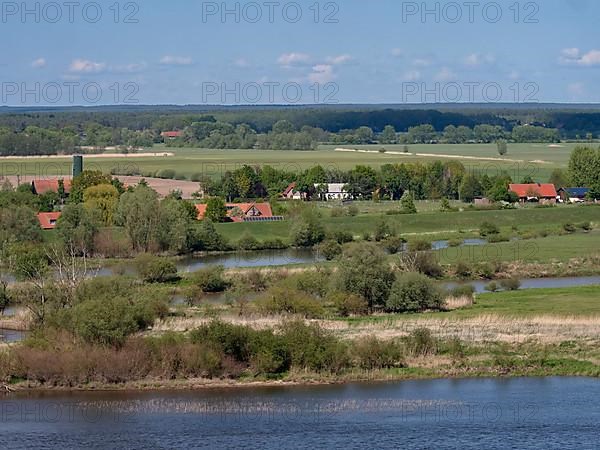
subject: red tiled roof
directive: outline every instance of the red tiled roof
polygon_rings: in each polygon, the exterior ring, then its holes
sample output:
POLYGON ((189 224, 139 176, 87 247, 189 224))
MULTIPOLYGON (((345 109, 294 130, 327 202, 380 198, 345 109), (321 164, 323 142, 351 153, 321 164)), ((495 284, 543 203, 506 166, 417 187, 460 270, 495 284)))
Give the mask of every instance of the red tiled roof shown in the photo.
MULTIPOLYGON (((235 208, 239 208, 243 213, 246 217, 252 209, 254 207, 258 213, 258 217, 273 217, 271 206, 269 203, 226 203, 227 215, 231 220, 235 222, 240 222, 244 219, 236 217, 233 217, 232 214, 235 208)), ((196 208, 198 212, 198 220, 203 220, 206 213, 207 205, 205 204, 197 204, 196 208)))
POLYGON ((519 196, 519 198, 533 197, 534 196, 545 198, 554 198, 558 195, 555 186, 552 184, 509 184, 509 190, 513 192, 519 196))
POLYGON ((298 185, 294 182, 295 183, 291 183, 285 190, 284 189, 283 196, 287 197, 296 187, 298 185))
MULTIPOLYGON (((47 179, 45 180, 33 180, 32 184, 34 192, 38 195, 42 195, 48 192, 53 192, 58 193, 59 187, 59 179, 47 179)), ((71 190, 71 179, 64 179, 63 182, 65 193, 69 194, 71 190)))
POLYGON ((61 212, 52 212, 48 213, 40 213, 37 215, 41 228, 45 230, 50 230, 56 228, 56 223, 61 216, 61 212))
POLYGON ((161 136, 171 138, 177 138, 182 136, 184 132, 180 131, 166 131, 161 133, 161 136))

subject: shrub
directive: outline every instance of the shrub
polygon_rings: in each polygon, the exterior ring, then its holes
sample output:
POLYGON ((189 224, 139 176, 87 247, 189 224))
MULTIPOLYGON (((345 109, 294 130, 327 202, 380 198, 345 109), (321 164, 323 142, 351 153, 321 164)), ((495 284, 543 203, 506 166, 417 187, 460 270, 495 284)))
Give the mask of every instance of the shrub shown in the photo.
POLYGON ((585 231, 591 231, 593 228, 592 224, 589 222, 584 222, 577 225, 578 227, 579 228, 585 231))
POLYGON ((508 279, 504 279, 500 281, 500 286, 504 289, 508 291, 514 291, 519 290, 520 286, 521 288, 521 283, 519 279, 515 278, 510 278, 508 279))
POLYGON ((168 179, 174 179, 176 175, 176 171, 172 169, 162 169, 157 172, 156 175, 157 178, 168 179))
POLYGON ((336 292, 327 297, 328 301, 333 303, 339 315, 343 317, 354 316, 363 316, 368 314, 369 310, 368 302, 362 297, 352 294, 341 292, 336 292))
POLYGON ((437 353, 438 342, 433 336, 430 330, 426 328, 419 328, 412 331, 405 339, 406 345, 408 352, 414 356, 428 356, 437 353))
POLYGON ((400 252, 404 249, 405 240, 400 237, 393 236, 383 241, 383 248, 390 254, 396 254, 400 252))
POLYGON ((353 217, 357 216, 359 214, 359 210, 356 206, 352 205, 347 208, 347 210, 348 216, 353 217))
POLYGON ((507 236, 500 234, 495 234, 493 235, 489 235, 487 238, 488 243, 496 243, 509 242, 510 240, 511 239, 507 236))
POLYGON ((441 278, 443 275, 443 269, 439 263, 434 253, 430 252, 414 252, 410 253, 406 253, 400 256, 399 264, 402 270, 406 272, 418 272, 433 278, 441 278))
POLYGON ((475 293, 475 288, 473 285, 469 284, 464 284, 466 285, 460 285, 448 291, 448 295, 454 297, 458 298, 459 297, 466 297, 464 296, 472 297, 475 293))
POLYGON ((409 242, 408 246, 408 250, 412 252, 415 252, 428 251, 432 249, 432 244, 430 241, 422 240, 414 240, 409 242))
POLYGON ((327 240, 318 245, 318 251, 326 260, 331 261, 338 257, 338 256, 342 254, 342 246, 336 241, 331 240, 327 240))
POLYGON ((455 239, 450 239, 448 242, 448 246, 452 248, 460 247, 463 243, 464 242, 462 239, 454 238, 455 239))
POLYGON ((144 281, 151 283, 163 283, 173 281, 177 279, 177 267, 171 260, 147 254, 142 254, 135 258, 134 263, 139 274, 144 281))
POLYGON ((350 232, 343 230, 335 230, 337 231, 330 232, 329 235, 329 240, 333 240, 339 243, 339 244, 343 244, 353 242, 354 238, 354 236, 350 232))
POLYGON ((389 368, 406 367, 403 351, 403 346, 395 341, 384 341, 374 337, 367 337, 366 339, 362 339, 354 343, 352 350, 356 365, 361 368, 367 370, 371 370, 389 368))
POLYGON ((496 292, 499 290, 499 286, 498 285, 495 281, 492 281, 485 286, 485 290, 489 292, 496 292))
POLYGON ((420 312, 428 310, 440 310, 443 305, 443 300, 439 290, 432 280, 421 274, 417 273, 408 273, 401 276, 394 282, 388 299, 386 303, 386 311, 399 313, 406 312, 420 312))
POLYGON ((316 213, 312 211, 308 210, 298 219, 296 221, 292 227, 290 238, 293 246, 300 247, 311 247, 322 242, 325 238, 325 231, 316 213))
POLYGON ((455 268, 455 272, 458 277, 466 279, 467 278, 471 277, 473 270, 472 268, 467 262, 463 261, 458 261, 456 264, 455 268))
POLYGON ((577 228, 573 223, 565 223, 563 226, 564 231, 568 233, 572 233, 576 232, 577 228))
POLYGON ((202 292, 207 293, 223 292, 229 287, 229 283, 223 279, 224 267, 222 266, 215 266, 211 267, 208 267, 195 272, 191 277, 192 283, 199 288, 202 292))
POLYGON ((373 237, 376 242, 380 242, 392 236, 392 232, 388 223, 383 219, 381 219, 376 223, 374 232, 373 237))
POLYGON ((260 245, 257 239, 247 231, 245 231, 237 242, 236 247, 240 250, 248 251, 260 249, 260 245))
POLYGON ((346 210, 345 212, 344 208, 339 207, 335 207, 330 210, 330 216, 333 217, 341 217, 346 215, 346 210))
POLYGON ((262 295, 255 303, 259 310, 267 314, 289 314, 300 315, 306 318, 321 318, 324 314, 324 309, 322 303, 318 300, 305 293, 298 290, 291 290, 282 286, 273 286, 262 295))
POLYGON ((489 222, 483 222, 480 226, 480 236, 485 237, 493 235, 496 235, 500 233, 500 231, 497 225, 493 223, 489 222))

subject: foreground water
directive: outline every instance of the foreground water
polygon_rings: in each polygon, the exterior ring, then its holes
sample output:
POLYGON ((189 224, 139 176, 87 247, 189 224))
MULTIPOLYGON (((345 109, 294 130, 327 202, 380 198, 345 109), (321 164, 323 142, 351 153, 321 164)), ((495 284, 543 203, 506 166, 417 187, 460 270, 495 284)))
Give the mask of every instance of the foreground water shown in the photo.
POLYGON ((2 425, 0 448, 22 449, 71 448, 117 449, 248 448, 272 449, 291 448, 423 448, 498 449, 502 448, 585 449, 599 448, 600 407, 597 402, 600 380, 580 378, 536 378, 530 379, 498 379, 442 380, 332 386, 254 388, 167 393, 66 393, 0 397, 0 418, 2 425))

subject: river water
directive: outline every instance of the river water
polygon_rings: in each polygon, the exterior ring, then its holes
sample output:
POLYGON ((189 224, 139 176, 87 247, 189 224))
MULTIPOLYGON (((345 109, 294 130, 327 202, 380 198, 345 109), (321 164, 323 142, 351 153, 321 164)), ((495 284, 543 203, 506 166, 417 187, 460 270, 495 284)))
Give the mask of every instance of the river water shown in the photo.
POLYGON ((493 449, 596 449, 600 441, 600 406, 597 401, 600 390, 600 380, 585 378, 533 378, 517 379, 436 380, 330 386, 224 389, 188 392, 124 393, 54 393, 0 398, 0 448, 15 449, 85 448, 104 449, 153 449, 222 448, 279 449, 285 448, 346 449, 372 448, 493 449))

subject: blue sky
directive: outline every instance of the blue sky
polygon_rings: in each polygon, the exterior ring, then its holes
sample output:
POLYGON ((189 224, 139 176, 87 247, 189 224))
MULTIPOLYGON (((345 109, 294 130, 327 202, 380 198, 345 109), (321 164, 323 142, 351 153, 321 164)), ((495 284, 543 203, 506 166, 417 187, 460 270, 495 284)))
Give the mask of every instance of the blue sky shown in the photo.
MULTIPOLYGON (((499 9, 490 2, 482 1, 471 9, 462 2, 404 2, 391 0, 322 2, 275 2, 271 9, 264 2, 224 2, 232 11, 238 3, 240 12, 221 17, 223 2, 153 1, 134 3, 120 2, 116 18, 113 1, 100 2, 102 17, 93 23, 97 10, 89 6, 83 13, 84 1, 71 11, 61 2, 60 12, 42 0, 39 12, 25 15, 2 2, 0 72, 2 80, 2 106, 134 103, 148 104, 324 103, 412 103, 440 101, 481 101, 600 102, 600 2, 589 0, 548 0, 533 2, 498 1, 499 9), (422 16, 422 4, 437 12, 422 16), (251 24, 260 10, 263 18, 251 24), (303 17, 293 23, 299 10, 303 17)), ((36 2, 26 2, 32 10, 36 2)))

